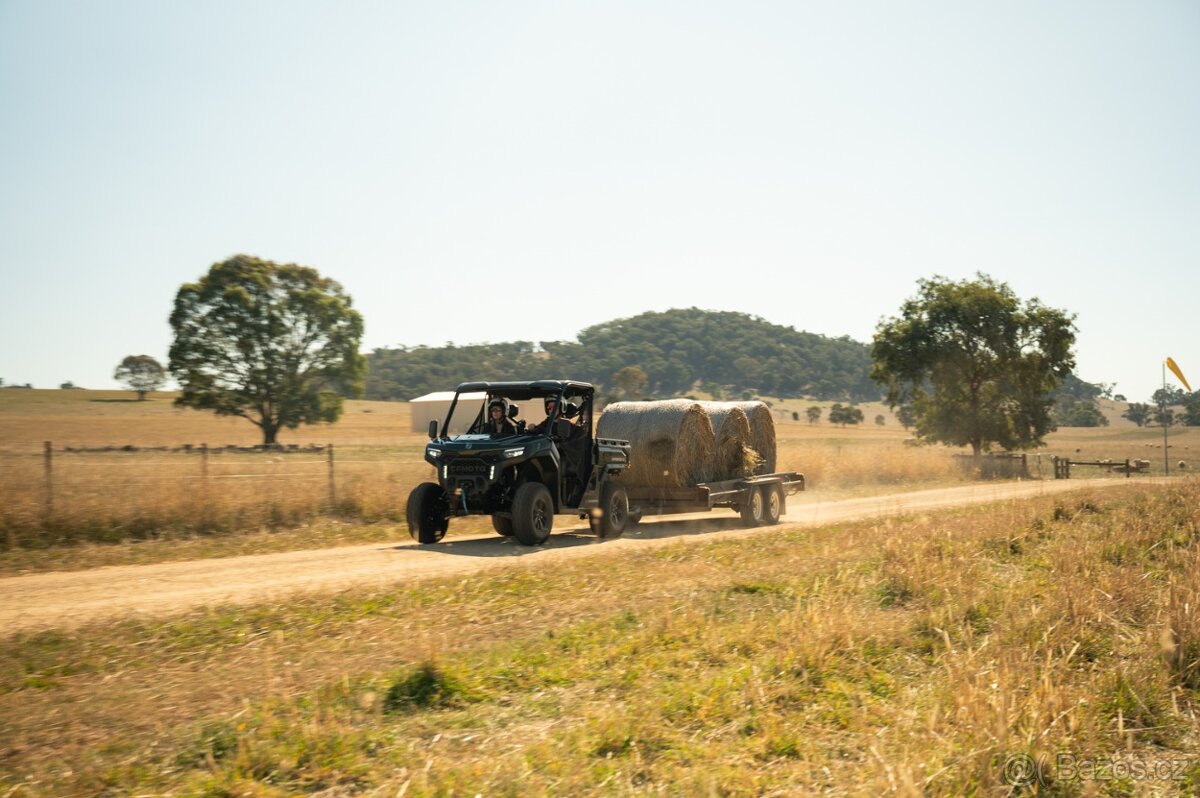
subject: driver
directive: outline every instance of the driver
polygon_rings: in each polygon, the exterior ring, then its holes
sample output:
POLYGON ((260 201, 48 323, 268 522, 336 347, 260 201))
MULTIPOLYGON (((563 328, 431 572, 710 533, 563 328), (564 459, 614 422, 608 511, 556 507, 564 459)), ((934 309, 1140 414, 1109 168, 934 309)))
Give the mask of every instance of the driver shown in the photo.
POLYGON ((497 437, 515 435, 517 431, 513 422, 507 417, 506 410, 507 402, 502 398, 497 397, 492 399, 488 404, 488 415, 485 425, 485 432, 497 437))

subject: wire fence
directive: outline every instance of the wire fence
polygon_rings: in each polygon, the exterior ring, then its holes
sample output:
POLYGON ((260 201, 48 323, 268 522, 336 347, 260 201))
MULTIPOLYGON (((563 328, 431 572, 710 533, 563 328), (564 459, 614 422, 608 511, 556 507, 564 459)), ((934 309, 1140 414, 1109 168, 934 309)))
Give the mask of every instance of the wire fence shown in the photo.
POLYGON ((414 452, 361 448, 338 450, 332 445, 290 448, 185 446, 173 448, 107 447, 99 450, 57 449, 48 441, 39 454, 0 454, 0 544, 7 547, 48 545, 76 540, 112 540, 295 525, 320 514, 368 520, 402 518, 406 495, 414 484, 432 477, 432 469, 414 452))

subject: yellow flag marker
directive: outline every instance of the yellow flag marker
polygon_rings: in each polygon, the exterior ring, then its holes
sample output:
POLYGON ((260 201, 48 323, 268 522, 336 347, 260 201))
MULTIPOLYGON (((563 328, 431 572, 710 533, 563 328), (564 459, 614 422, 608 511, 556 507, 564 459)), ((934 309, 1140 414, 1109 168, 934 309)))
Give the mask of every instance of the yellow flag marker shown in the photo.
POLYGON ((1184 386, 1190 391, 1192 390, 1187 380, 1184 376, 1181 370, 1172 358, 1168 357, 1166 360, 1166 366, 1171 370, 1184 386))

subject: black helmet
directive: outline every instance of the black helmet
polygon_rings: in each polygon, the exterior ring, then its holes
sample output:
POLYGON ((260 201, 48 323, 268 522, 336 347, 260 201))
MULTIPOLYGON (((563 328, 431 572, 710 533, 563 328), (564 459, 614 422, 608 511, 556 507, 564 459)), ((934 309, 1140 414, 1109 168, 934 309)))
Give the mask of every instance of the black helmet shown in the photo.
POLYGON ((490 412, 493 407, 499 407, 504 415, 507 411, 507 403, 505 399, 501 397, 493 397, 488 403, 488 413, 490 416, 490 412))

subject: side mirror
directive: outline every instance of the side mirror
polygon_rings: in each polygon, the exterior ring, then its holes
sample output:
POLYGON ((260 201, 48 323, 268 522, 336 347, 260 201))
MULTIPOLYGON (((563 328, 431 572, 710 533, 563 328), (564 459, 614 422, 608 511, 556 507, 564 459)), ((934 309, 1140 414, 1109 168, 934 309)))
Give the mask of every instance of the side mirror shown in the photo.
POLYGON ((438 427, 438 423, 436 420, 432 420, 429 422, 428 435, 431 440, 438 438, 437 437, 438 427))
POLYGON ((509 419, 515 419, 519 413, 519 408, 515 403, 508 408, 507 414, 509 419))
POLYGON ((565 439, 570 436, 571 428, 571 424, 567 419, 560 418, 555 421, 553 429, 555 436, 560 439, 565 439))

